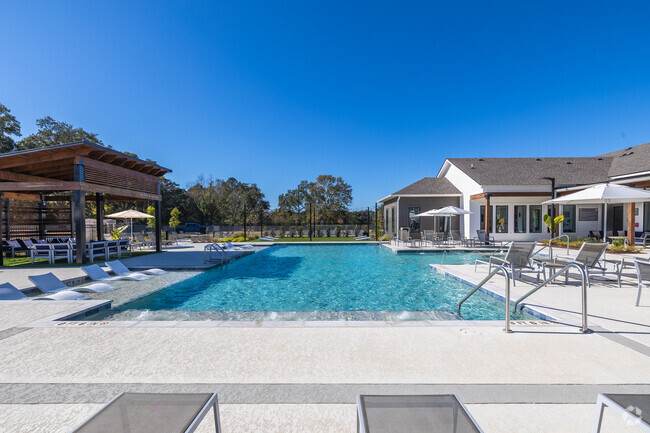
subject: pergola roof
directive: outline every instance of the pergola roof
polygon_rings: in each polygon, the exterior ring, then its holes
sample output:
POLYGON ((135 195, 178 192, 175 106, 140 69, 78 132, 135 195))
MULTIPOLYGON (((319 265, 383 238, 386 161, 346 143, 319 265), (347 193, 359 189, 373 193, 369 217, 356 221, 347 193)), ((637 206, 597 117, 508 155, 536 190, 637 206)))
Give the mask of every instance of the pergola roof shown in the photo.
POLYGON ((103 146, 84 141, 41 148, 0 154, 0 191, 16 198, 30 199, 29 193, 37 193, 79 190, 106 194, 108 200, 160 200, 158 185, 159 178, 171 170, 151 162, 142 160, 103 146))

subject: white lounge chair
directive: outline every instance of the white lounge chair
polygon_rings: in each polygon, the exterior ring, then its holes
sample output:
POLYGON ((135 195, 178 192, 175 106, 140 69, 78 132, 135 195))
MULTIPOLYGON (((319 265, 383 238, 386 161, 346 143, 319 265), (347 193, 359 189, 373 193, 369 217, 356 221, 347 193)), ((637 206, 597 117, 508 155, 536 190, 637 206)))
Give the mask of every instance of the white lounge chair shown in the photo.
POLYGON ((121 280, 138 281, 151 278, 150 276, 143 274, 132 276, 134 275, 121 275, 111 276, 103 269, 97 264, 81 267, 81 270, 85 273, 94 281, 114 281, 121 280))
POLYGON ((646 260, 634 259, 635 267, 637 271, 638 283, 638 292, 635 306, 639 306, 641 297, 641 293, 642 289, 650 287, 650 260, 646 260))
POLYGON ((228 249, 238 249, 251 250, 255 248, 251 245, 247 244, 235 245, 230 242, 225 242, 224 244, 227 248, 228 249))
POLYGON ((138 279, 137 275, 145 275, 145 277, 156 275, 160 275, 165 274, 168 272, 158 268, 153 268, 146 270, 135 272, 130 271, 121 261, 117 260, 104 263, 117 275, 126 276, 136 276, 138 279))
MULTIPOLYGON (((40 290, 45 293, 59 292, 64 290, 68 290, 68 287, 58 278, 52 273, 48 273, 42 275, 30 276, 27 278, 40 290)), ((94 283, 88 285, 69 289, 76 292, 87 292, 102 293, 117 290, 117 288, 104 283, 94 283)))
POLYGON ((13 300, 79 300, 88 299, 88 297, 80 293, 69 290, 65 290, 46 296, 31 298, 26 295, 10 283, 0 284, 0 301, 13 300))

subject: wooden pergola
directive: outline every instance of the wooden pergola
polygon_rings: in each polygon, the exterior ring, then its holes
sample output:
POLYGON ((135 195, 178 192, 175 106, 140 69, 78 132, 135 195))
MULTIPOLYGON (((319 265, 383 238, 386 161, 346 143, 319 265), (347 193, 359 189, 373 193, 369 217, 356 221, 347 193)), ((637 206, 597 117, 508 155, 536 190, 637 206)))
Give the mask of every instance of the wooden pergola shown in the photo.
MULTIPOLYGON (((86 239, 85 209, 87 199, 96 202, 97 236, 101 241, 104 213, 104 202, 109 201, 153 201, 155 205, 156 250, 161 252, 161 210, 160 177, 172 171, 151 162, 144 161, 109 148, 84 141, 36 149, 0 154, 0 197, 3 202, 0 221, 0 232, 3 240, 10 239, 12 209, 19 212, 13 216, 29 219, 33 224, 29 227, 38 227, 37 232, 31 235, 43 239, 48 235, 48 227, 53 227, 56 233, 67 233, 76 238, 76 263, 86 263, 85 249, 86 239), (65 205, 48 207, 48 203, 65 205)), ((0 254, 0 265, 4 263, 0 254)))

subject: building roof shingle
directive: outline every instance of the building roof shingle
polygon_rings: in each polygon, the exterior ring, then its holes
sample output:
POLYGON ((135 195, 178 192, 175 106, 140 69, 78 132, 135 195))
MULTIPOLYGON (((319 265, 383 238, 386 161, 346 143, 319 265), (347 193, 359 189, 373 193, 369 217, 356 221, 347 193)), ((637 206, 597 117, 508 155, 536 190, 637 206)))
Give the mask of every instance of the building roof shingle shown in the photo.
POLYGON ((612 161, 609 172, 609 176, 612 177, 648 171, 650 171, 650 143, 646 143, 632 147, 631 147, 602 155, 599 157, 608 158, 612 158, 612 161))
POLYGON ((434 194, 460 194, 460 192, 447 178, 426 177, 392 194, 395 195, 411 195, 434 194))
POLYGON ((551 157, 549 158, 448 158, 449 162, 456 166, 480 185, 545 185, 549 183, 543 177, 555 177, 557 187, 589 184, 601 182, 607 180, 612 158, 608 157, 551 157))

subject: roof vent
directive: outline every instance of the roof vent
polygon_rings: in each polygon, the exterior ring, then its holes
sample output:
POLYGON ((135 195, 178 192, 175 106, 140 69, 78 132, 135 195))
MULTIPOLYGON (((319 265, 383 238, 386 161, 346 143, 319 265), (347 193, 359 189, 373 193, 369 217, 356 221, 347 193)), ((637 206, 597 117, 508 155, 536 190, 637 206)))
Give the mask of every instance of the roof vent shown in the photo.
POLYGON ((540 158, 536 158, 536 161, 541 161, 541 159, 540 158))
POLYGON ((474 169, 475 168, 474 163, 471 163, 471 169, 474 169))
POLYGON ((479 161, 484 161, 484 159, 483 158, 479 158, 479 161))
POLYGON ((604 159, 600 157, 596 159, 600 160, 598 161, 602 161, 604 159))
POLYGON ((567 164, 569 164, 569 165, 573 163, 571 161, 567 161, 566 165, 567 164))

